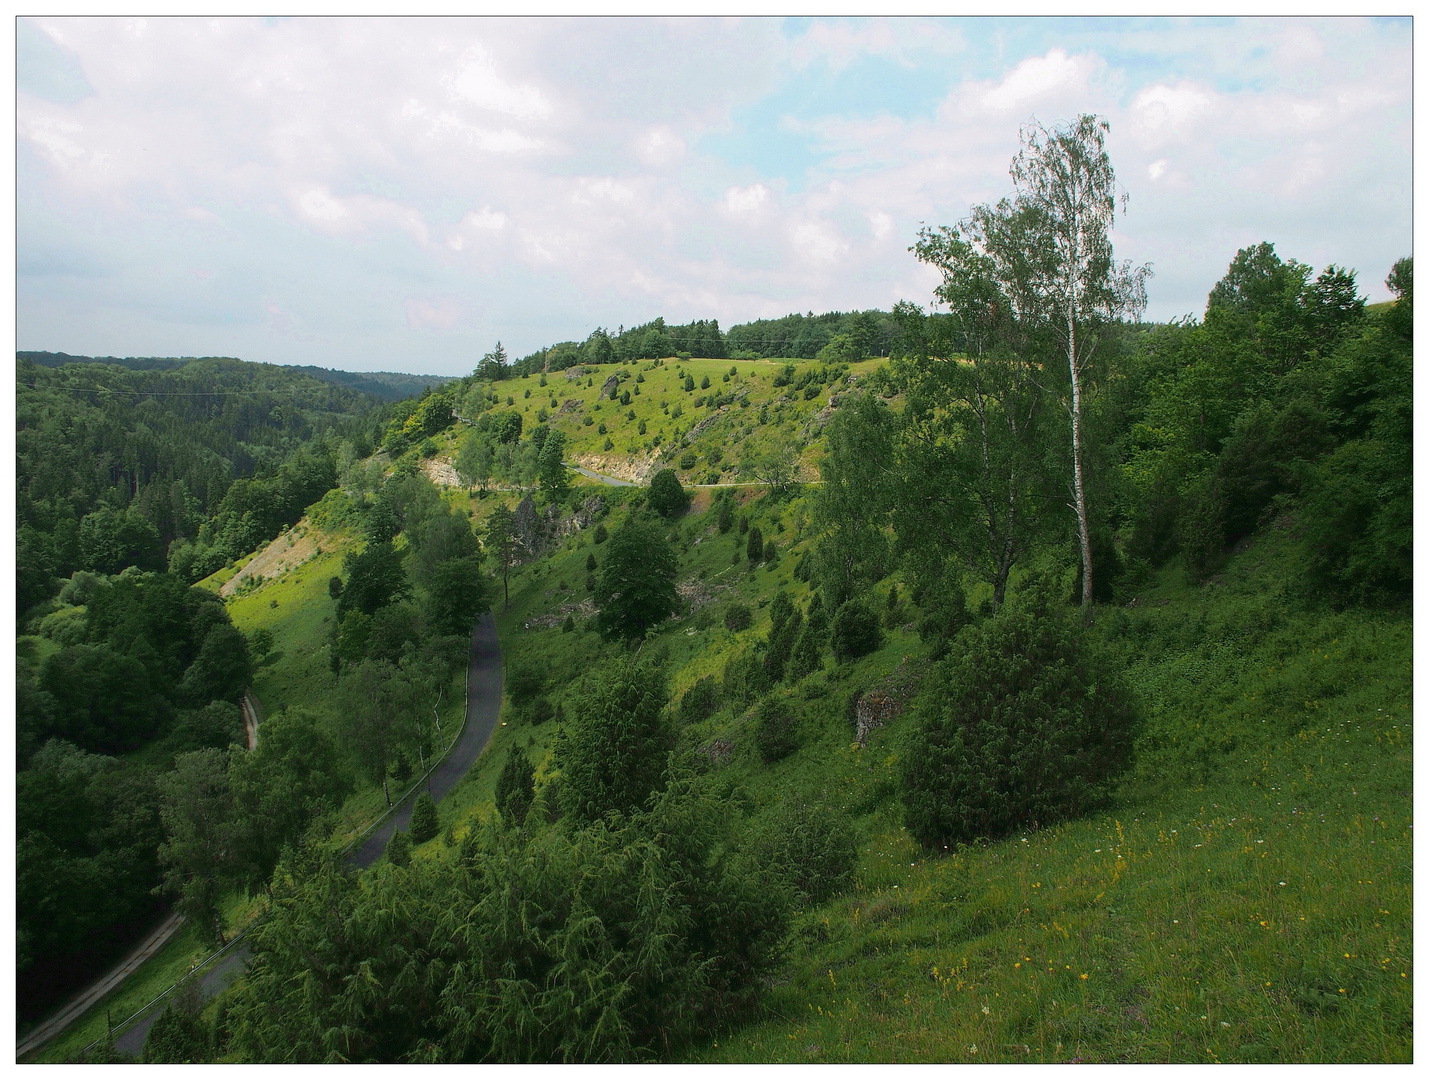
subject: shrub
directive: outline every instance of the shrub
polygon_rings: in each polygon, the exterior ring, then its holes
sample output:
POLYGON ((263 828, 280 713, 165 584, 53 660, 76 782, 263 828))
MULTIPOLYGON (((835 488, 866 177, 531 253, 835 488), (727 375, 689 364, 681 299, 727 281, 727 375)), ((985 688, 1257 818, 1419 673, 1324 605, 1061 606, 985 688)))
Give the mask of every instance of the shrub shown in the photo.
POLYGON ((726 495, 717 500, 716 519, 718 530, 721 534, 727 533, 732 527, 734 523, 732 500, 726 495))
MULTIPOLYGON (((568 613, 562 624, 561 629, 563 633, 573 632, 575 628, 574 618, 572 614, 568 613)), ((588 589, 593 588, 593 581, 588 578, 588 589)))
POLYGON ((747 557, 751 563, 757 563, 762 560, 764 553, 764 546, 761 532, 758 526, 751 526, 748 531, 747 546, 747 557))
POLYGON ((696 681, 680 699, 679 718, 683 724, 697 723, 706 719, 716 711, 719 705, 719 688, 713 677, 707 676, 696 681))
POLYGON ((877 616, 861 601, 851 598, 838 608, 831 623, 829 643, 836 662, 844 663, 875 651, 882 644, 882 634, 877 616))
POLYGON ((743 710, 768 691, 770 685, 767 674, 759 657, 750 650, 736 656, 727 662, 722 677, 722 695, 725 701, 738 710, 743 710))
POLYGON ((650 507, 663 517, 669 518, 681 514, 688 508, 691 498, 681 484, 675 472, 669 469, 661 469, 652 480, 647 497, 647 502, 650 507))
POLYGON ((849 888, 858 859, 857 841, 848 814, 827 804, 812 803, 796 798, 782 803, 759 831, 755 843, 756 856, 761 864, 773 868, 802 899, 805 904, 818 904, 849 888))
POLYGON ((527 812, 535 798, 534 777, 534 768, 523 750, 516 746, 509 754, 497 782, 495 793, 495 807, 502 817, 518 825, 524 824, 527 812))
POLYGON ((542 692, 546 683, 540 667, 518 661, 513 661, 507 665, 504 675, 504 679, 506 691, 516 709, 521 711, 542 692))
POLYGON ((388 862, 395 866, 406 867, 411 864, 411 840, 406 832, 399 829, 394 831, 385 849, 385 854, 388 862))
POLYGON ((413 805, 409 829, 412 844, 422 844, 436 837, 440 831, 440 825, 436 807, 430 795, 424 791, 418 795, 413 805))
POLYGON ((741 603, 734 603, 727 609, 724 619, 725 627, 732 632, 739 632, 748 628, 752 623, 752 614, 748 606, 741 603))
POLYGON ((560 799, 563 811, 579 821, 596 821, 613 810, 628 813, 640 809, 661 780, 672 739, 660 715, 666 696, 660 675, 651 665, 619 660, 600 673, 584 689, 574 720, 565 728, 563 740, 558 744, 557 762, 561 771, 560 799))
POLYGON ((598 545, 604 542, 608 536, 608 531, 603 523, 598 523, 595 527, 593 534, 593 542, 598 545))
POLYGON ((1038 827, 1091 810, 1105 800, 1112 783, 1129 765, 1137 719, 1118 672, 1091 646, 1069 608, 1039 595, 962 632, 957 653, 944 661, 913 709, 914 726, 900 764, 906 824, 916 840, 930 848, 1001 837, 1017 828, 1038 827))
POLYGON ((756 748, 762 761, 767 764, 776 762, 790 755, 799 746, 795 736, 797 720, 787 703, 779 699, 772 699, 764 702, 760 707, 755 721, 754 736, 756 748))

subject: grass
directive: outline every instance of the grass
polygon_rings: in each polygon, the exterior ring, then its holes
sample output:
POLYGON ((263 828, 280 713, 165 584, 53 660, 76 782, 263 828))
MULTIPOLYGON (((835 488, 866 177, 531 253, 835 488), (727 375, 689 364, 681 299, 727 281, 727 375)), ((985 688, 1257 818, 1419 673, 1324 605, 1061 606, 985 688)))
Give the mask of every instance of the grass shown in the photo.
MULTIPOLYGON (((685 1054, 696 1062, 1408 1061, 1412 1052, 1412 629, 1407 614, 1331 610, 1301 596, 1290 538, 1272 528, 1202 589, 1186 586, 1179 565, 1166 566, 1127 608, 1103 609, 1095 632, 1122 655, 1146 716, 1136 766, 1105 813, 934 858, 911 842, 901 825, 896 773, 907 721, 897 719, 858 748, 845 717, 846 700, 922 650, 915 636, 893 629, 873 655, 781 690, 801 715, 799 751, 774 766, 761 765, 751 746, 748 718, 724 710, 680 733, 688 747, 726 738, 733 750, 719 774, 757 818, 793 796, 844 806, 862 839, 854 889, 797 917, 787 960, 753 1018, 685 1054)), ((715 531, 706 493, 677 525, 682 580, 731 585, 709 605, 716 617, 700 629, 698 614, 673 620, 643 648, 666 658, 673 701, 700 675, 720 673, 725 658, 768 633, 767 601, 781 587, 802 603, 808 588, 792 579, 807 507, 742 493, 745 514, 787 544, 777 569, 731 568, 735 536, 715 531), (737 598, 755 610, 755 625, 735 635, 724 629, 721 612, 737 598)), ((538 626, 584 596, 585 558, 602 550, 583 532, 512 577, 512 607, 497 618, 507 662, 542 664, 568 710, 580 675, 612 654, 593 634, 538 626)), ((524 725, 507 708, 491 748, 442 809, 454 841, 491 811, 491 793, 507 747, 528 742, 543 771, 558 724, 524 725)), ((426 857, 446 857, 445 839, 428 844, 426 857)))
MULTIPOLYGON (((795 366, 794 380, 808 370, 827 371, 827 366, 814 361, 671 359, 591 368, 588 374, 566 378, 578 369, 541 375, 529 375, 498 384, 495 411, 519 410, 526 431, 543 422, 567 435, 567 459, 599 472, 627 479, 642 475, 657 462, 675 469, 684 484, 728 483, 749 478, 738 476, 737 464, 747 456, 782 446, 800 446, 800 467, 805 479, 817 479, 818 436, 828 415, 828 399, 843 387, 833 384, 822 386, 808 399, 792 385, 776 387, 772 384, 788 362, 795 366), (603 386, 612 378, 619 379, 617 392, 631 394, 628 404, 600 395, 603 386), (712 396, 734 394, 737 399, 711 412, 705 402, 712 396), (683 390, 685 375, 694 379, 695 390, 683 390), (687 447, 682 442, 700 424, 687 447), (710 388, 700 389, 706 378, 710 388)), ((887 362, 882 358, 851 364, 848 374, 860 379, 887 362)), ((444 440, 441 457, 453 459, 458 443, 444 440)))

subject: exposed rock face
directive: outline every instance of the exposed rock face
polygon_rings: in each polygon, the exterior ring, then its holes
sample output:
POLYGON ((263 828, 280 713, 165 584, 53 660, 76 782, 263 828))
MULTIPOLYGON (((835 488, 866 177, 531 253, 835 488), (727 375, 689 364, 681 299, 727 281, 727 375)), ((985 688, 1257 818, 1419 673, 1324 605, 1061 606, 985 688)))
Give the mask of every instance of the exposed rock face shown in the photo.
POLYGON ((734 749, 732 742, 724 738, 717 738, 700 748, 697 752, 706 757, 714 766, 721 766, 728 762, 734 749))
POLYGON ((924 660, 910 664, 906 657, 891 674, 857 697, 853 710, 856 743, 862 747, 871 734, 901 714, 907 702, 915 692, 928 666, 924 660))
POLYGON ((565 370, 565 378, 569 381, 573 381, 585 376, 586 372, 584 367, 578 365, 565 370))
POLYGON ((605 380, 601 387, 599 396, 602 398, 608 397, 612 389, 618 386, 620 380, 618 374, 613 374, 605 380))

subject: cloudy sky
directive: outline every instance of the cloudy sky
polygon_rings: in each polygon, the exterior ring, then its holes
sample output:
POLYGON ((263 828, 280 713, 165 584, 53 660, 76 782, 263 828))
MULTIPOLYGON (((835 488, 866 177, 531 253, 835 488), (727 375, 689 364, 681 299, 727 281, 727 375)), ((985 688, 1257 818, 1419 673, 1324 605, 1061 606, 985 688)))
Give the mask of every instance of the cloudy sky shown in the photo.
POLYGON ((1110 122, 1109 150, 1130 204, 1115 236, 1117 256, 1154 264, 1149 319, 1198 313, 1238 247, 1268 239, 1284 257, 1353 267, 1370 299, 1385 298, 1384 274, 1411 246, 1411 26, 1407 20, 597 20, 34 20, 19 21, 17 31, 17 346, 94 355, 218 355, 345 368, 463 374, 500 338, 514 356, 606 326, 717 317, 722 325, 797 311, 888 307, 901 298, 927 303, 935 278, 907 252, 921 222, 955 224, 973 204, 1005 195, 1020 124, 1098 112, 1110 122))

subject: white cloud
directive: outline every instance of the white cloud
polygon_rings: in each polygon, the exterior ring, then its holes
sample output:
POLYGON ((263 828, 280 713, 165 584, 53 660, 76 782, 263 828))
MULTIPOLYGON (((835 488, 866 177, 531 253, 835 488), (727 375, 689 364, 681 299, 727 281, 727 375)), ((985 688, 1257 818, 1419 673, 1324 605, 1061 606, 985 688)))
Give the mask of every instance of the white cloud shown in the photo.
POLYGON ((501 338, 518 353, 605 324, 717 316, 723 325, 762 315, 929 300, 932 277, 905 251, 919 222, 955 223, 973 204, 1005 195, 1020 124, 1034 116, 1049 124, 1092 110, 1110 120, 1109 149, 1132 203, 1118 225, 1118 255, 1156 263, 1151 315, 1198 310, 1238 245, 1268 238, 1284 255, 1357 266, 1368 289, 1409 249, 1411 47, 1408 26, 1273 20, 1219 27, 1183 22, 1079 24, 1016 22, 1016 34, 975 24, 921 20, 817 21, 792 33, 775 20, 285 20, 154 20, 136 34, 116 19, 34 20, 72 54, 92 92, 63 104, 22 92, 17 98, 17 252, 19 275, 21 347, 151 355, 171 349, 382 367, 396 357, 438 371, 501 338), (917 109, 867 74, 892 62, 928 91, 917 109), (192 327, 167 291, 175 280, 194 288, 192 327), (49 269, 100 266, 104 274, 49 269), (201 285, 189 268, 212 270, 201 285))
POLYGON ((769 199, 769 189, 760 182, 746 187, 731 187, 726 192, 724 202, 731 214, 746 215, 754 213, 761 209, 769 199))

